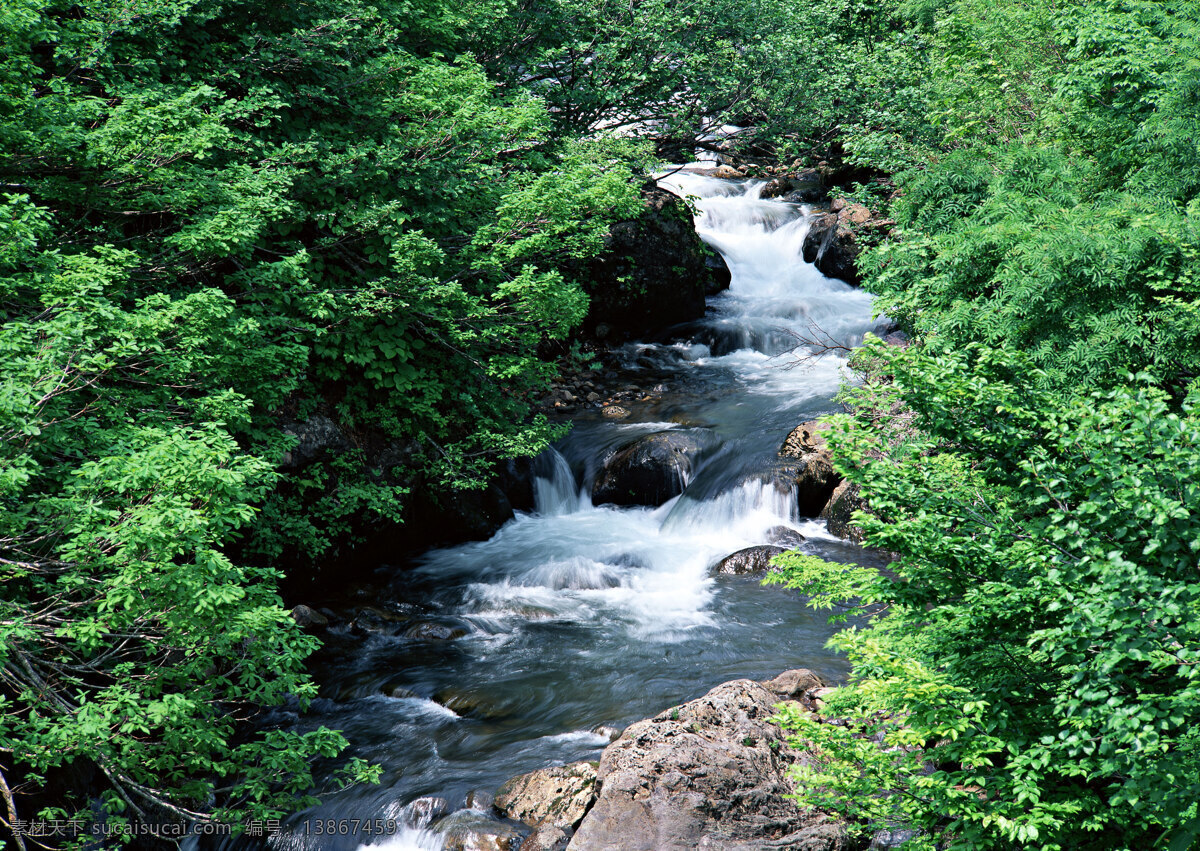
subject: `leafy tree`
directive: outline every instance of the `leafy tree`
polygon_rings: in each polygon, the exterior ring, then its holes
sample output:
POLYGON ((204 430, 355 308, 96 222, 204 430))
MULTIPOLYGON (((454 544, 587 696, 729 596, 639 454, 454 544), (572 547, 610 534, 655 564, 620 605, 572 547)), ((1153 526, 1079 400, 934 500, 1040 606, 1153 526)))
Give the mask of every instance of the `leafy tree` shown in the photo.
POLYGON ((858 390, 860 415, 840 420, 841 432, 832 439, 842 472, 862 489, 872 511, 858 515, 867 543, 899 554, 886 572, 827 564, 798 554, 781 557, 786 582, 826 607, 848 600, 880 619, 869 629, 846 629, 833 642, 854 661, 854 675, 834 708, 856 720, 845 729, 786 712, 783 721, 819 747, 818 767, 800 773, 803 801, 839 809, 872 823, 899 819, 925 831, 914 847, 1085 849, 1186 848, 1200 836, 1199 635, 1200 586, 1195 567, 1200 544, 1200 430, 1194 393, 1177 412, 1147 374, 1113 390, 1075 393, 1042 389, 1046 379, 1024 357, 976 345, 964 351, 900 352, 875 344, 869 350, 893 382, 858 390), (866 410, 898 400, 914 415, 903 428, 866 410))
MULTIPOLYGON (((253 3, 236 0, 141 2, 17 0, 0 8, 0 138, 7 156, 0 165, 0 435, 0 632, 3 819, 29 818, 23 795, 66 768, 98 770, 108 818, 230 819, 292 811, 312 784, 311 759, 338 754, 346 741, 332 730, 293 734, 257 725, 263 708, 312 697, 302 662, 316 644, 298 631, 274 590, 284 551, 310 563, 345 541, 350 518, 363 513, 399 520, 412 478, 474 484, 496 458, 537 452, 554 431, 529 410, 552 368, 538 355, 582 318, 587 295, 558 270, 598 252, 609 223, 640 208, 635 178, 644 154, 633 142, 563 138, 540 98, 500 86, 469 56, 443 53, 460 44, 461 13, 446 3, 253 3), (276 469, 289 444, 278 423, 328 411, 350 435, 400 447, 381 474, 354 452, 290 478, 276 469)), ((341 779, 370 780, 376 772, 353 761, 341 779)), ((71 813, 88 810, 86 798, 50 802, 71 813)))

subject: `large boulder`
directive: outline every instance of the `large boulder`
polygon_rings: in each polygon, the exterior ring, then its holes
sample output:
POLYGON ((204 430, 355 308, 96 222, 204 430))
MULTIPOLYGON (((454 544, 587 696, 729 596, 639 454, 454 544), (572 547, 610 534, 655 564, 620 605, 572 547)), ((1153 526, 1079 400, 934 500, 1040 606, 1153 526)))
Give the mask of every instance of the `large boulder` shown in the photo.
POLYGON ((776 555, 787 551, 785 547, 772 545, 761 545, 746 548, 738 551, 724 558, 713 567, 712 572, 718 574, 745 575, 753 575, 764 574, 771 570, 770 560, 776 555))
POLYGON ((512 825, 501 822, 483 813, 473 810, 460 810, 441 820, 432 829, 442 836, 444 851, 516 851, 521 845, 524 837, 522 831, 512 825))
POLYGON ((593 334, 600 324, 610 326, 608 341, 641 337, 672 325, 700 318, 705 311, 705 294, 721 289, 721 278, 729 279, 724 263, 696 234, 690 211, 683 200, 649 182, 643 189, 644 206, 641 214, 635 219, 614 224, 606 237, 605 248, 581 273, 590 297, 590 307, 584 328, 593 334))
POLYGON ((826 441, 825 434, 829 428, 828 423, 817 420, 799 424, 785 439, 778 453, 781 460, 779 474, 796 487, 798 511, 803 516, 819 516, 841 479, 834 469, 831 452, 826 441))
POLYGON ((707 446, 707 441, 694 431, 670 430, 643 436, 623 446, 606 459, 592 485, 592 499, 594 504, 634 505, 657 506, 682 493, 692 474, 696 460, 707 446))
POLYGON ((836 278, 855 286, 862 282, 856 264, 857 258, 866 246, 888 231, 894 223, 876 216, 865 206, 838 198, 832 202, 829 212, 819 215, 811 224, 802 246, 803 260, 815 265, 820 272, 830 278, 836 278))
POLYGON ((569 851, 671 851, 675 849, 742 849, 790 848, 799 851, 845 851, 851 846, 843 826, 829 815, 803 811, 785 796, 794 790, 785 772, 801 756, 789 748, 780 728, 770 722, 778 697, 763 686, 747 679, 718 685, 705 696, 634 724, 604 752, 598 769, 598 798, 569 843, 569 851))
MULTIPOLYGON (((573 829, 582 819, 594 800, 597 772, 594 763, 579 762, 539 770, 508 780, 497 792, 494 803, 497 810, 507 817, 534 827, 555 827, 565 830, 573 829)), ((547 830, 543 839, 551 834, 547 830)))
POLYGON ((280 460, 279 469, 283 472, 293 472, 303 469, 316 461, 329 457, 335 457, 353 448, 353 443, 341 427, 329 417, 321 414, 314 414, 304 421, 294 421, 282 423, 281 430, 284 434, 296 438, 296 443, 280 460))
POLYGON ((865 500, 861 497, 858 485, 845 480, 836 487, 820 514, 821 518, 826 520, 827 529, 832 534, 856 544, 862 542, 863 538, 862 530, 852 522, 852 515, 857 510, 866 508, 865 500))

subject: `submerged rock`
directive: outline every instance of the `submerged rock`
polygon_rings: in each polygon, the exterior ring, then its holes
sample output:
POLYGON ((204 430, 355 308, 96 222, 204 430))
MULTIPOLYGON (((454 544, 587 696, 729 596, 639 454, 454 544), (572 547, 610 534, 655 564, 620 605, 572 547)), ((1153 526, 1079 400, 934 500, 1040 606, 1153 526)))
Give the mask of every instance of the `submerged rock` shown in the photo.
POLYGON ((416 799, 403 807, 401 811, 403 822, 418 828, 425 828, 435 820, 447 814, 449 807, 446 798, 431 796, 416 799))
POLYGON ((694 463, 705 447, 705 443, 694 432, 664 431, 639 438, 619 449, 605 461, 593 484, 592 497, 594 504, 600 504, 657 506, 682 493, 692 474, 694 463))
POLYGON ((432 829, 442 835, 445 851, 516 851, 521 845, 523 837, 522 831, 511 825, 499 821, 475 810, 460 810, 440 821, 432 829))
POLYGON ((596 767, 592 762, 579 762, 566 765, 542 769, 508 780, 497 792, 494 805, 503 815, 534 827, 551 826, 565 830, 572 829, 580 822, 595 799, 596 767))
POLYGON ((783 525, 774 527, 767 532, 767 539, 768 543, 778 546, 790 549, 794 549, 806 540, 804 536, 797 531, 789 527, 783 525))
POLYGON ((567 847, 572 851, 672 851, 676 849, 743 849, 787 848, 811 851, 844 851, 850 847, 843 825, 828 815, 802 811, 785 796, 794 790, 785 773, 799 756, 787 746, 781 729, 770 722, 778 697, 756 682, 740 680, 718 686, 704 696, 634 725, 604 751, 598 771, 598 798, 567 847))
POLYGON ((713 567, 712 572, 719 574, 746 575, 767 573, 771 568, 770 561, 774 556, 787 551, 784 547, 772 545, 762 545, 742 549, 724 558, 713 567))
POLYGON ((415 624, 404 631, 403 637, 416 640, 439 641, 453 640, 467 635, 467 629, 462 626, 426 621, 415 624))

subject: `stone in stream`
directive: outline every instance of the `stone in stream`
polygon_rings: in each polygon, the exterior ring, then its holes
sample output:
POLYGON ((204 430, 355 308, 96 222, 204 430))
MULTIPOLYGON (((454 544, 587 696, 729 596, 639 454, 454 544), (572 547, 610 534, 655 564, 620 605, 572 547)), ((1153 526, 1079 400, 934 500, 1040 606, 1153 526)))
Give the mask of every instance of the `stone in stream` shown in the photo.
POLYGON ((830 211, 816 218, 811 225, 803 243, 802 251, 805 262, 813 263, 821 273, 831 278, 839 279, 853 286, 858 286, 862 281, 855 262, 864 247, 864 242, 868 243, 891 228, 894 222, 878 217, 864 206, 839 197, 831 203, 830 211))
POLYGON ((616 404, 606 404, 601 409, 602 416, 609 419, 623 419, 628 417, 632 414, 628 409, 616 404))
POLYGON ((712 573, 739 575, 764 574, 773 569, 769 562, 774 556, 787 551, 784 547, 771 545, 761 545, 746 548, 738 551, 724 558, 712 568, 712 573))
POLYGON ((561 828, 551 825, 545 825, 534 830, 524 841, 520 847, 520 851, 566 851, 570 838, 570 834, 561 828))
POLYGON ((435 820, 445 815, 450 810, 447 800, 441 797, 427 796, 414 800, 403 807, 400 812, 400 820, 404 823, 419 828, 426 828, 435 820))
POLYGON ((465 688, 452 686, 441 690, 433 696, 433 700, 461 716, 467 716, 480 719, 496 720, 509 716, 511 712, 499 705, 492 699, 485 695, 473 692, 465 688))
POLYGON ((566 270, 570 277, 582 280, 590 295, 589 312, 583 326, 594 334, 604 325, 604 338, 609 341, 643 337, 665 327, 696 319, 705 314, 705 293, 714 287, 714 270, 708 263, 718 261, 696 233, 689 208, 683 200, 651 182, 643 187, 644 208, 636 218, 613 224, 606 237, 603 250, 583 268, 566 270))
POLYGON ((866 508, 866 504, 860 495, 858 485, 844 480, 834 490, 820 514, 821 518, 826 520, 827 529, 831 534, 854 543, 861 543, 863 539, 862 530, 851 522, 854 511, 866 508))
POLYGON ((787 796, 794 788, 786 773, 791 765, 804 757, 787 746, 782 730, 767 720, 775 714, 776 695, 749 679, 720 684, 703 697, 632 725, 603 754, 598 771, 598 797, 567 846, 572 851, 691 851, 696 848, 747 851, 783 847, 800 851, 847 851, 851 846, 843 825, 827 814, 801 811, 787 796))
POLYGON ((609 742, 614 741, 620 737, 622 730, 616 727, 609 725, 601 725, 594 728, 592 732, 598 735, 608 738, 609 742))
POLYGON ((772 528, 768 531, 766 536, 768 543, 778 546, 793 549, 797 547, 805 541, 805 537, 797 531, 789 527, 780 525, 772 528))
POLYGON ((786 699, 799 700, 818 690, 824 690, 826 685, 817 674, 808 669, 801 668, 787 671, 780 674, 771 680, 761 683, 764 687, 779 697, 786 699))
POLYGON ((460 626, 451 626, 446 624, 426 621, 413 625, 404 631, 403 637, 410 639, 433 641, 445 641, 457 639, 466 635, 468 630, 460 626))
POLYGON ((293 618, 301 628, 323 627, 329 625, 329 618, 309 606, 301 604, 294 607, 291 612, 293 618))
POLYGON ((592 499, 594 504, 600 504, 657 506, 682 493, 692 473, 695 460, 708 445, 694 432, 670 430, 643 436, 622 447, 606 459, 593 484, 592 499))
POLYGON ((433 828, 434 832, 442 835, 444 851, 516 851, 521 845, 524 833, 515 826, 501 822, 485 814, 475 810, 460 810, 441 820, 433 828))
POLYGON ((508 817, 534 827, 551 826, 566 830, 573 829, 581 820, 595 799, 596 768, 594 763, 579 762, 539 770, 508 780, 497 792, 494 805, 499 812, 508 817))
POLYGON ((833 468, 832 455, 824 434, 831 427, 820 419, 800 424, 786 437, 778 453, 781 460, 780 472, 796 487, 798 511, 803 516, 817 516, 822 511, 840 481, 840 477, 833 468))

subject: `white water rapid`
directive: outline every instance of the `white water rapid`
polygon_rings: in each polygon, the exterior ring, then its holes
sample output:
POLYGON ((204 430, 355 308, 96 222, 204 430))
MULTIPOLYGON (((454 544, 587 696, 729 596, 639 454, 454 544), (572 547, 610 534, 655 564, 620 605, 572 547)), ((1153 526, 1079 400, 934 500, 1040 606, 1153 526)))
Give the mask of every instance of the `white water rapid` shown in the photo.
POLYGON ((756 578, 712 575, 713 563, 742 548, 803 534, 803 548, 837 558, 853 548, 830 537, 818 522, 798 516, 794 494, 778 488, 767 474, 782 440, 797 423, 832 410, 845 359, 804 346, 805 339, 853 347, 872 326, 868 295, 822 275, 799 257, 808 215, 800 206, 761 198, 762 182, 720 180, 684 170, 663 177, 660 185, 695 201, 697 231, 724 256, 733 277, 729 290, 711 299, 706 319, 668 332, 664 342, 631 344, 620 352, 624 375, 632 381, 667 385, 667 392, 620 423, 580 414, 569 437, 539 459, 535 511, 510 521, 490 540, 429 552, 380 595, 431 616, 458 635, 453 641, 421 641, 384 631, 340 646, 332 634, 325 654, 322 696, 307 716, 287 719, 301 730, 323 724, 345 731, 355 754, 385 766, 381 786, 328 795, 321 807, 295 818, 273 847, 335 851, 359 847, 428 851, 441 846, 428 824, 404 815, 413 799, 437 795, 457 810, 471 790, 492 790, 511 776, 555 763, 596 758, 608 739, 604 726, 623 726, 737 677, 765 678, 802 664, 836 678, 845 673, 845 662, 822 647, 832 628, 788 591, 761 588, 756 578), (604 453, 641 435, 675 429, 692 435, 704 449, 683 494, 656 508, 595 506, 589 496, 592 477, 604 453), (312 836, 302 828, 314 819, 399 818, 391 837, 312 836))

